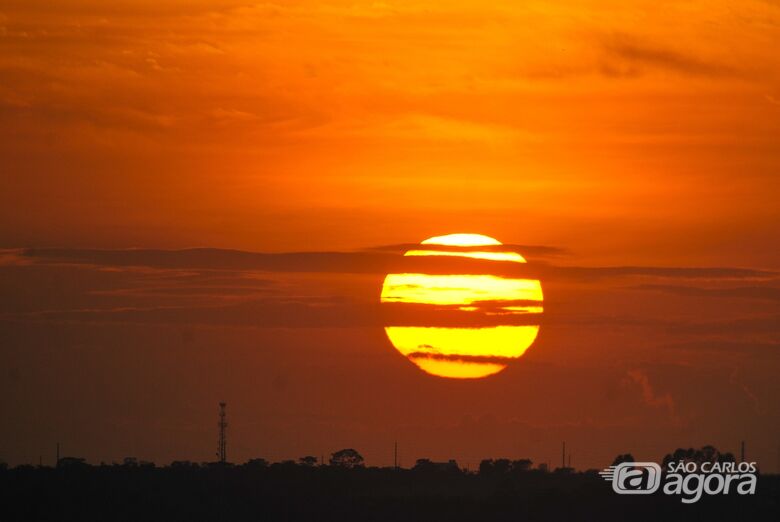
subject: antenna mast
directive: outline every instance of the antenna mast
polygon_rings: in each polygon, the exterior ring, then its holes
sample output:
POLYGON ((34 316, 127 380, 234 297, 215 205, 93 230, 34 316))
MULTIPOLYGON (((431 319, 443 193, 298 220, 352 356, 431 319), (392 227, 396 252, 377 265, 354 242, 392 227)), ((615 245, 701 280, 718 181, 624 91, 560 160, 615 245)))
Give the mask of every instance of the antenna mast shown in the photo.
POLYGON ((220 463, 226 463, 226 430, 227 426, 226 417, 226 402, 220 402, 219 419, 218 428, 219 426, 219 433, 218 450, 217 455, 220 463))

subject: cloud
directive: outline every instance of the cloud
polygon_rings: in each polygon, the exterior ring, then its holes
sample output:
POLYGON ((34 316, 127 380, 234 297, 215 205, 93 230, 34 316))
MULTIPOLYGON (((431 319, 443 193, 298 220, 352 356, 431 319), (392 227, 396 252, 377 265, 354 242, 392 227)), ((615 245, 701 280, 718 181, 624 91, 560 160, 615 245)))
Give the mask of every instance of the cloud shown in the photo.
MULTIPOLYGON (((556 257, 560 257, 571 254, 567 249, 559 247, 544 245, 501 244, 503 245, 490 245, 475 247, 458 247, 459 250, 496 251, 517 251, 530 258, 556 257)), ((415 243, 399 243, 401 244, 383 245, 371 247, 364 250, 396 253, 402 253, 411 249, 419 249, 421 244, 415 243)), ((426 245, 425 250, 438 250, 445 251, 450 250, 450 248, 440 245, 426 245)))
POLYGON ((483 307, 480 302, 475 303, 478 309, 471 311, 460 310, 458 306, 435 305, 412 303, 384 303, 377 311, 381 318, 381 324, 385 324, 397 326, 444 327, 459 327, 470 328, 505 325, 519 326, 524 325, 538 325, 544 321, 544 313, 509 314, 505 313, 496 313, 489 304, 483 307))
MULTIPOLYGON (((699 279, 734 279, 775 277, 775 272, 745 268, 715 267, 665 267, 631 266, 596 267, 558 266, 539 262, 522 264, 462 258, 403 257, 397 253, 382 251, 385 247, 375 250, 348 252, 307 252, 263 253, 207 248, 176 250, 136 249, 124 250, 64 249, 50 248, 21 250, 20 255, 25 258, 45 262, 84 264, 100 266, 145 266, 159 268, 179 268, 253 270, 279 272, 362 273, 382 275, 392 271, 440 273, 491 273, 499 275, 587 280, 606 278, 640 276, 699 279)), ((545 254, 563 251, 554 247, 535 247, 545 254)))
POLYGON ((220 326, 240 326, 264 328, 337 328, 371 326, 380 326, 374 305, 347 301, 343 299, 323 300, 309 296, 304 299, 278 298, 268 298, 254 299, 236 304, 205 306, 154 306, 146 308, 126 308, 57 310, 45 311, 25 315, 25 319, 52 321, 75 321, 82 322, 166 324, 220 326))
POLYGON ((776 276, 777 272, 756 269, 724 267, 666 267, 632 266, 593 267, 557 266, 548 265, 540 270, 547 275, 581 279, 592 279, 616 277, 639 276, 688 279, 721 279, 770 278, 776 276))
POLYGON ((724 319, 709 321, 678 321, 667 325, 669 332, 673 334, 687 334, 696 335, 744 337, 752 338, 765 335, 776 336, 780 331, 780 316, 776 313, 769 313, 748 317, 742 317, 734 319, 724 319))
POLYGON ((97 15, 134 17, 135 16, 175 16, 222 12, 242 6, 253 5, 253 2, 245 0, 171 0, 164 2, 138 2, 138 0, 114 0, 110 5, 100 0, 51 1, 43 0, 8 0, 3 2, 3 10, 10 13, 39 14, 97 15))
MULTIPOLYGON (((591 327, 621 331, 627 328, 694 337, 720 335, 741 343, 753 334, 777 332, 777 318, 759 313, 734 319, 733 314, 703 313, 694 320, 688 316, 648 313, 647 301, 637 297, 634 286, 625 286, 625 278, 724 281, 772 277, 766 272, 742 268, 632 267, 571 267, 540 263, 503 263, 463 258, 402 257, 403 245, 347 252, 299 252, 263 253, 217 249, 162 250, 36 249, 0 251, 0 283, 6 297, 0 304, 2 319, 24 321, 223 325, 265 328, 379 327, 383 325, 480 327, 500 325, 541 325, 544 333, 591 327), (395 271, 439 273, 482 273, 542 279, 549 289, 542 314, 506 314, 498 308, 509 303, 478 302, 476 311, 465 311, 456 306, 436 306, 405 303, 378 303, 383 275, 395 271)), ((743 298, 764 292, 751 286, 751 290, 708 294, 720 299, 743 298)), ((673 285, 644 285, 641 290, 677 288, 673 285)), ((542 254, 563 252, 557 247, 539 247, 542 254)), ((510 304, 521 306, 536 303, 516 302, 510 304)))
POLYGON ((640 290, 655 291, 685 296, 713 298, 734 298, 763 300, 780 302, 780 288, 768 286, 751 286, 727 288, 704 288, 688 286, 660 285, 656 284, 648 284, 632 287, 640 290))
POLYGON ((687 76, 715 77, 732 76, 738 74, 735 68, 725 64, 711 61, 644 40, 636 36, 621 34, 617 34, 604 40, 602 47, 606 54, 608 60, 601 70, 608 76, 634 76, 642 73, 644 69, 652 69, 663 70, 687 76))
POLYGON ((681 351, 704 352, 719 352, 735 354, 752 358, 765 356, 774 357, 780 357, 780 343, 776 342, 760 342, 754 341, 750 342, 715 339, 706 339, 669 344, 661 346, 660 348, 677 352, 681 351))
POLYGON ((739 367, 735 367, 729 377, 729 382, 739 388, 747 399, 755 413, 759 415, 764 415, 766 412, 762 405, 760 400, 751 388, 745 383, 743 378, 740 376, 741 370, 739 367))
POLYGON ((675 422, 679 422, 674 401, 670 393, 658 394, 651 384, 647 375, 642 370, 634 369, 627 372, 630 381, 639 386, 642 394, 642 399, 645 404, 653 408, 659 408, 667 411, 671 419, 675 422))
POLYGON ((256 270, 276 272, 301 272, 384 273, 389 267, 389 260, 396 256, 381 253, 363 252, 317 252, 261 253, 209 248, 193 248, 195 249, 173 250, 138 249, 124 250, 70 249, 27 249, 22 252, 23 256, 45 262, 54 262, 95 265, 100 266, 142 266, 171 269, 176 268, 239 270, 256 270))

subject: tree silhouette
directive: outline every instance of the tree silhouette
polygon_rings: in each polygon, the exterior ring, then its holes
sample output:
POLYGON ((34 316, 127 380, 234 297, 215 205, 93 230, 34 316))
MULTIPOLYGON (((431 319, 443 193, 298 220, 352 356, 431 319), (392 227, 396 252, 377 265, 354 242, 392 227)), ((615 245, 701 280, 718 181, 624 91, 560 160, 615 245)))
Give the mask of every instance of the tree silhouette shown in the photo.
POLYGON ((245 466, 252 468, 266 468, 269 464, 267 460, 263 458, 253 458, 246 462, 245 466))
POLYGON ((433 462, 429 459, 425 458, 417 459, 417 460, 412 470, 421 471, 426 471, 431 470, 434 466, 433 462))
POLYGON ((509 472, 511 468, 511 464, 510 460, 505 458, 497 459, 493 462, 493 468, 494 472, 501 474, 505 474, 509 472))
POLYGON ((533 463, 531 459, 520 459, 518 460, 514 460, 511 464, 511 468, 513 472, 524 472, 530 470, 533 463))
POLYGON ((736 462, 736 460, 734 456, 731 452, 728 452, 724 453, 720 453, 718 461, 721 462, 736 462))
POLYGON ((493 472, 493 459, 484 459, 480 462, 479 469, 479 475, 487 475, 493 472))
POLYGON ((665 456, 663 460, 663 466, 665 470, 670 462, 694 462, 700 465, 705 462, 715 463, 716 462, 734 462, 735 460, 733 453, 721 453, 713 445, 707 445, 697 450, 692 448, 685 449, 683 448, 678 448, 672 453, 665 456))
MULTIPOLYGON (((333 453, 332 463, 342 467, 302 465, 309 457, 270 463, 256 458, 241 465, 227 466, 213 462, 197 464, 180 460, 168 466, 146 467, 141 462, 131 468, 121 464, 93 466, 80 459, 61 459, 59 468, 20 465, 7 469, 0 465, 0 520, 125 520, 165 520, 169 522, 197 520, 315 520, 332 517, 344 521, 384 520, 423 521, 444 517, 450 522, 492 520, 574 520, 625 521, 627 515, 610 487, 594 471, 544 473, 531 470, 528 460, 487 459, 480 467, 489 476, 459 470, 455 461, 420 460, 413 470, 398 471, 395 467, 364 467, 362 457, 352 448, 333 453)), ((686 510, 678 500, 662 494, 647 496, 642 506, 631 513, 631 520, 742 520, 748 512, 753 520, 778 520, 779 475, 763 475, 760 486, 748 499, 733 489, 728 494, 696 503, 696 511, 686 510)), ((677 450, 683 458, 726 459, 734 457, 709 447, 677 450)), ((634 457, 622 454, 616 462, 634 457)))
POLYGON ((633 455, 629 453, 625 453, 627 454, 620 454, 616 456, 612 463, 612 466, 616 466, 622 463, 627 462, 635 462, 635 459, 633 455))
POLYGON ((317 457, 309 455, 299 458, 299 461, 300 465, 305 466, 311 467, 316 465, 318 461, 317 457))
POLYGON ((355 450, 351 448, 347 448, 338 451, 332 454, 330 460, 330 464, 338 467, 349 468, 362 467, 364 463, 363 457, 355 450))
POLYGON ((456 461, 452 459, 446 462, 434 462, 427 458, 417 459, 414 467, 412 469, 419 472, 438 472, 442 471, 451 472, 455 472, 460 471, 456 461))
POLYGON ((485 459, 480 462, 479 471, 481 475, 516 473, 526 472, 531 469, 533 462, 529 459, 510 460, 505 458, 500 459, 485 459))
MULTIPOLYGON (((178 461, 174 461, 169 465, 173 469, 191 469, 198 468, 200 464, 185 460, 180 460, 178 461)), ((249 460, 248 464, 252 462, 249 460)))

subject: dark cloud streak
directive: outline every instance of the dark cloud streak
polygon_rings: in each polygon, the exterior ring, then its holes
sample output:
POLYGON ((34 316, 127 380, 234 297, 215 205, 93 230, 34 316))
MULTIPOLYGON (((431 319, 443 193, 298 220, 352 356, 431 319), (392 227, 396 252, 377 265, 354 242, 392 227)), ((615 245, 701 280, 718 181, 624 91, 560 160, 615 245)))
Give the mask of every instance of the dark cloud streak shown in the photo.
MULTIPOLYGON (((650 42, 645 41, 633 35, 619 34, 605 40, 603 44, 603 48, 611 60, 617 59, 631 67, 627 71, 635 75, 641 72, 641 67, 661 69, 689 76, 718 77, 737 75, 737 71, 729 65, 713 62, 650 42)), ((607 67, 606 72, 616 73, 615 67, 607 67)))
POLYGON ((764 300, 776 302, 780 302, 780 288, 763 286, 745 286, 729 288, 704 288, 689 286, 661 285, 655 285, 647 284, 633 287, 640 290, 654 291, 667 293, 684 296, 713 298, 734 298, 764 300))
POLYGON ((457 258, 406 257, 396 254, 369 251, 345 252, 315 252, 259 253, 208 248, 196 248, 183 250, 164 250, 142 249, 120 250, 76 249, 28 249, 21 251, 22 258, 47 263, 71 263, 123 267, 140 266, 171 269, 247 270, 275 272, 347 273, 384 274, 391 272, 450 273, 487 273, 517 277, 535 277, 592 280, 602 278, 632 276, 703 279, 771 278, 777 276, 775 272, 746 268, 720 267, 657 267, 635 266, 595 267, 560 266, 540 262, 524 264, 457 258))

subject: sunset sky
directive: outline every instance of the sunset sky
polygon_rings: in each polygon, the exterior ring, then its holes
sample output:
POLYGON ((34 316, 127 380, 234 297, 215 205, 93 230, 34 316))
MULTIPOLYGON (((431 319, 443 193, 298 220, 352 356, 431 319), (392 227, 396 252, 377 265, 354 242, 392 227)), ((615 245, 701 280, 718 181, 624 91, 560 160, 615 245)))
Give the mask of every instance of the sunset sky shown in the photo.
MULTIPOLYGON (((746 439, 749 457, 773 472, 780 466, 780 130, 780 3, 774 0, 661 2, 575 1, 547 2, 419 1, 5 0, 0 4, 0 359, 0 461, 51 463, 57 440, 66 454, 111 462, 129 455, 158 462, 214 459, 218 401, 228 402, 230 460, 298 458, 355 446, 373 465, 391 464, 393 441, 398 440, 404 466, 421 457, 457 460, 474 468, 482 457, 510 457, 559 464, 560 442, 566 439, 576 468, 605 466, 619 452, 654 461, 679 446, 713 445, 732 452, 746 439), (522 255, 545 291, 538 338, 526 354, 495 376, 475 381, 446 380, 423 373, 392 348, 380 299, 384 277, 403 268, 402 254, 426 238, 457 232, 487 234, 522 255)), ((414 320, 432 321, 432 312, 420 310, 414 320)))

